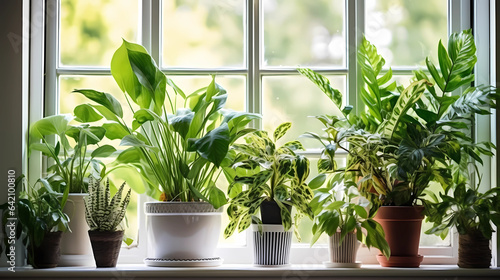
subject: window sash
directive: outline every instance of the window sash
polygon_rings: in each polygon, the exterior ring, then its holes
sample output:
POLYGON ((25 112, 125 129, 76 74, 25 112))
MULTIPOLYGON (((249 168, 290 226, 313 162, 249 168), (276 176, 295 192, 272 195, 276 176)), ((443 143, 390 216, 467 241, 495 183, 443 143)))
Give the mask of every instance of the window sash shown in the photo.
MULTIPOLYGON (((262 113, 262 80, 263 76, 284 75, 298 75, 294 68, 262 67, 262 21, 260 15, 260 5, 262 0, 246 0, 246 7, 246 68, 218 68, 214 69, 168 68, 161 69, 167 74, 193 75, 217 73, 229 75, 244 75, 247 80, 246 108, 249 112, 262 113)), ((45 92, 42 97, 44 105, 42 109, 39 103, 31 120, 33 122, 45 115, 58 114, 58 76, 67 74, 88 75, 111 75, 109 67, 93 67, 59 66, 59 13, 60 9, 58 0, 45 0, 46 8, 45 60, 42 55, 32 55, 32 60, 43 61, 46 71, 45 81, 36 81, 45 92)), ((312 68, 323 74, 341 74, 347 76, 347 94, 348 104, 353 104, 357 110, 362 109, 362 104, 356 95, 359 87, 360 73, 356 60, 356 50, 363 36, 364 24, 364 0, 345 0, 346 14, 344 27, 346 36, 347 67, 331 69, 312 68)), ((448 1, 448 12, 449 32, 456 32, 471 27, 470 9, 474 7, 475 15, 474 26, 475 30, 488 30, 490 20, 489 7, 495 5, 486 1, 468 0, 448 1)), ((161 10, 161 0, 143 0, 140 12, 142 16, 141 22, 140 41, 161 66, 161 10)), ((144 212, 142 208, 143 203, 150 199, 140 194, 138 212, 140 234, 137 246, 122 249, 119 260, 122 263, 139 263, 146 256, 147 242, 146 234, 142 231, 146 228, 144 212)), ((456 233, 452 237, 452 246, 421 248, 419 253, 425 256, 423 264, 456 264, 458 247, 456 233)), ((302 244, 307 246, 296 245, 292 248, 291 263, 320 263, 327 258, 327 246, 317 246, 310 248, 308 244, 302 244)), ((218 248, 218 254, 228 263, 252 263, 251 234, 247 234, 247 245, 242 247, 218 248)), ((475 40, 481 40, 482 48, 478 50, 478 74, 487 76, 490 68, 487 62, 490 56, 487 49, 489 45, 484 40, 490 36, 488 31, 479 31, 475 40)), ((488 126, 478 126, 476 138, 491 140, 495 133, 495 128, 491 126, 490 117, 476 120, 482 123, 488 122, 488 126)), ((362 246, 357 257, 364 263, 376 263, 375 254, 362 246)), ((392 67, 394 75, 411 73, 412 67, 392 67)), ((491 178, 492 170, 496 170, 496 165, 487 163, 484 172, 485 178, 491 178)), ((40 160, 32 160, 30 164, 30 170, 40 170, 40 160)), ((43 48, 43 40, 31 40, 32 47, 43 48)), ((317 155, 317 151, 308 151, 307 154, 312 156, 317 155)), ((255 127, 263 126, 259 120, 255 127)), ((38 97, 42 93, 31 92, 38 97)), ((32 14, 32 22, 37 20, 32 14)), ((32 5, 42 2, 34 1, 32 5)))

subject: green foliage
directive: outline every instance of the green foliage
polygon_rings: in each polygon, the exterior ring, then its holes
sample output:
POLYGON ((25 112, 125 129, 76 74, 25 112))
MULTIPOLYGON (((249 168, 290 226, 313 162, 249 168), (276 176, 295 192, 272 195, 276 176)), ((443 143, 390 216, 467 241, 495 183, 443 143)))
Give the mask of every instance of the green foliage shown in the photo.
POLYGON ((28 264, 33 264, 35 248, 40 246, 44 239, 46 233, 51 232, 69 230, 69 218, 63 211, 65 200, 62 199, 61 193, 54 191, 50 183, 45 179, 39 178, 33 187, 25 186, 25 180, 23 175, 16 179, 16 190, 22 184, 22 188, 14 205, 8 202, 0 205, 0 209, 3 213, 2 228, 2 233, 4 237, 3 242, 6 248, 9 248, 7 227, 11 209, 17 210, 17 218, 16 239, 20 238, 27 249, 27 254, 28 264))
MULTIPOLYGON (((479 191, 480 180, 476 185, 472 186, 469 184, 470 178, 460 177, 443 193, 439 193, 439 198, 435 195, 431 195, 432 200, 427 202, 426 208, 428 213, 426 220, 433 223, 433 227, 425 232, 428 234, 435 234, 440 236, 444 239, 447 235, 450 228, 456 227, 459 233, 464 235, 479 230, 485 238, 491 239, 493 231, 493 223, 496 227, 500 226, 500 187, 493 188, 484 193, 479 191)), ((481 175, 476 167, 475 172, 481 180, 481 175)), ((468 175, 472 177, 474 173, 468 175)))
MULTIPOLYGON (((482 164, 481 155, 491 156, 494 146, 491 142, 475 143, 470 135, 470 129, 474 123, 475 114, 489 114, 489 109, 494 107, 499 96, 495 88, 484 86, 463 88, 475 78, 472 73, 476 61, 474 40, 470 30, 466 30, 459 34, 452 34, 449 39, 448 50, 439 42, 438 49, 440 73, 428 57, 427 66, 430 77, 422 70, 415 71, 414 81, 406 89, 391 82, 392 70, 381 76, 381 70, 385 62, 374 46, 364 39, 358 53, 358 62, 361 68, 363 83, 360 94, 366 110, 342 117, 325 115, 316 117, 324 124, 326 136, 309 132, 305 135, 319 140, 323 145, 322 157, 318 163, 319 172, 335 172, 337 168, 334 158, 335 150, 340 147, 348 152, 348 162, 345 171, 357 174, 351 175, 358 184, 363 195, 369 198, 376 205, 413 205, 423 198, 425 190, 432 180, 447 188, 456 174, 451 173, 449 165, 465 166, 462 163, 472 160, 482 164), (449 95, 457 88, 464 89, 460 95, 449 95), (347 142, 350 149, 345 149, 347 142)), ((315 78, 312 82, 321 81, 326 80, 315 78)), ((308 71, 305 76, 314 77, 308 71)), ((466 173, 466 167, 459 172, 466 173)), ((322 90, 329 87, 321 85, 322 90)))
POLYGON ((105 185, 101 184, 101 180, 91 177, 89 183, 89 195, 84 198, 86 219, 91 231, 116 231, 125 216, 127 206, 130 200, 131 192, 130 188, 122 201, 122 196, 125 184, 125 182, 123 183, 113 197, 110 196, 110 189, 109 178, 105 185))
POLYGON ((232 235, 236 229, 240 232, 248 228, 253 220, 259 220, 255 216, 259 210, 260 205, 264 200, 276 202, 281 210, 282 223, 286 231, 292 227, 291 213, 286 206, 288 205, 296 208, 298 212, 312 219, 313 214, 308 202, 313 198, 313 191, 305 182, 309 174, 310 166, 309 160, 304 156, 295 153, 295 151, 303 148, 299 141, 295 141, 286 143, 278 147, 275 141, 282 137, 291 128, 291 123, 283 123, 274 131, 272 140, 265 131, 257 131, 245 136, 246 144, 233 144, 231 152, 231 162, 225 170, 226 176, 231 183, 228 189, 228 194, 230 199, 227 211, 230 221, 224 232, 225 239, 232 235))
POLYGON ((259 115, 223 109, 227 98, 227 91, 216 83, 214 77, 208 86, 187 95, 170 79, 163 74, 152 58, 142 46, 124 41, 121 47, 116 50, 111 61, 111 72, 117 84, 123 92, 127 101, 135 103, 141 109, 135 110, 130 104, 130 109, 134 114, 133 123, 126 123, 122 116, 122 109, 118 102, 112 95, 92 90, 74 90, 100 105, 89 105, 109 122, 102 127, 106 127, 106 137, 110 139, 121 139, 121 146, 130 147, 119 155, 112 167, 127 165, 137 169, 147 184, 146 193, 153 198, 168 201, 176 200, 185 201, 208 201, 217 209, 228 201, 224 194, 215 183, 220 174, 230 147, 239 138, 252 131, 245 126, 259 115))
MULTIPOLYGON (((310 245, 315 243, 323 232, 330 236, 337 232, 341 233, 341 242, 348 233, 356 232, 358 240, 366 244, 368 248, 373 247, 380 249, 386 257, 390 257, 390 249, 385 237, 384 232, 380 224, 373 220, 374 211, 368 211, 371 207, 370 202, 360 196, 356 184, 351 181, 347 181, 348 185, 344 186, 344 173, 339 173, 330 177, 325 188, 321 188, 315 189, 315 195, 310 204, 315 216, 312 231, 314 235, 310 245)), ((321 174, 320 178, 325 174, 321 174)))
MULTIPOLYGON (((107 157, 114 153, 116 149, 109 145, 98 145, 106 133, 106 129, 100 126, 92 126, 87 123, 82 123, 78 125, 69 125, 74 117, 69 115, 54 115, 42 119, 34 123, 30 127, 30 138, 29 152, 38 151, 52 160, 47 170, 49 174, 47 178, 55 191, 63 193, 77 193, 86 192, 88 183, 86 179, 90 174, 97 177, 106 172, 106 166, 98 159, 107 157), (89 146, 96 148, 89 156, 88 152, 89 146), (74 146, 71 146, 70 141, 76 142, 74 146), (54 146, 53 136, 57 136, 54 146)), ((92 107, 80 105, 76 107, 74 111, 77 121, 82 122, 98 121, 102 117, 94 111, 92 107)))

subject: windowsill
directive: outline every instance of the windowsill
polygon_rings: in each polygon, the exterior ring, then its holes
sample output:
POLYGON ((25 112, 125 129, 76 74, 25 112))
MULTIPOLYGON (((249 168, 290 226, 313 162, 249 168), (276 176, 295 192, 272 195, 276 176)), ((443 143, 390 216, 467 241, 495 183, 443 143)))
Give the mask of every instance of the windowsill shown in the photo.
POLYGON ((251 265, 225 265, 207 268, 199 267, 181 268, 150 267, 143 264, 135 264, 133 265, 119 265, 115 268, 75 267, 60 267, 52 269, 42 269, 36 270, 29 268, 17 268, 15 274, 2 267, 0 271, 0 278, 4 279, 8 277, 16 279, 64 278, 97 279, 119 279, 123 278, 136 280, 143 279, 165 278, 169 279, 184 278, 198 278, 213 279, 228 278, 232 279, 241 278, 256 278, 260 277, 282 279, 322 279, 326 278, 333 279, 341 278, 360 279, 377 278, 384 279, 391 278, 432 279, 444 279, 452 277, 456 279, 500 279, 500 268, 482 269, 462 269, 452 265, 423 265, 419 268, 383 268, 378 265, 365 265, 357 269, 332 269, 319 265, 312 265, 308 264, 283 267, 264 268, 251 265))

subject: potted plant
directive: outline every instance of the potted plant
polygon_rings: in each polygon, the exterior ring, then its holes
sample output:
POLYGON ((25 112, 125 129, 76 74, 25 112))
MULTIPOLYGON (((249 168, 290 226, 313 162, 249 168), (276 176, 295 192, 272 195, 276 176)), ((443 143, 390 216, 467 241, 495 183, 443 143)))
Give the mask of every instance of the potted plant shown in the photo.
POLYGON ((218 265, 223 261, 214 255, 219 236, 220 226, 221 206, 227 203, 225 193, 215 186, 231 144, 252 130, 245 126, 259 115, 223 109, 227 98, 227 91, 216 83, 214 77, 208 86, 187 95, 169 78, 165 76, 157 66, 152 58, 142 46, 124 41, 121 47, 114 53, 111 64, 112 75, 128 101, 135 118, 130 124, 125 122, 121 105, 113 96, 107 93, 86 89, 74 90, 98 104, 87 104, 92 112, 106 118, 106 137, 110 139, 121 139, 121 146, 130 147, 119 154, 113 168, 126 165, 138 170, 146 185, 146 193, 160 202, 146 202, 146 209, 149 247, 148 258, 144 261, 149 265, 167 266, 206 265, 218 265))
POLYGON ((122 201, 122 196, 125 184, 125 181, 113 196, 110 195, 109 178, 104 187, 100 179, 95 179, 91 176, 88 188, 89 196, 85 197, 84 201, 86 213, 86 220, 90 229, 88 233, 91 241, 95 261, 97 267, 115 267, 116 265, 122 242, 124 231, 118 229, 124 218, 128 204, 130 200, 131 189, 130 188, 122 201))
POLYGON ((350 180, 345 180, 343 173, 337 173, 329 178, 326 187, 321 188, 326 178, 326 174, 321 174, 311 181, 309 186, 314 189, 315 196, 311 203, 314 214, 314 224, 312 228, 313 236, 311 243, 312 246, 318 239, 322 233, 326 233, 329 237, 329 243, 330 261, 323 263, 328 267, 343 267, 345 268, 360 267, 361 263, 356 261, 356 255, 360 243, 364 243, 368 248, 373 247, 380 249, 383 255, 388 258, 390 254, 389 246, 385 238, 384 232, 380 224, 373 219, 374 214, 366 210, 371 207, 370 202, 359 194, 356 183, 350 180))
MULTIPOLYGON (((45 179, 39 178, 33 187, 25 187, 24 183, 24 175, 17 179, 16 186, 23 183, 23 188, 20 193, 18 199, 15 203, 15 207, 8 202, 0 206, 3 211, 3 220, 6 221, 14 215, 10 211, 17 211, 17 220, 16 239, 21 239, 26 249, 27 262, 35 268, 52 268, 57 266, 60 258, 60 243, 63 231, 69 230, 69 217, 62 211, 68 194, 63 195, 54 191, 49 182, 45 179)), ((5 252, 7 254, 13 250, 8 239, 12 231, 7 232, 8 223, 4 223, 2 230, 4 236, 5 252)))
MULTIPOLYGON (((358 59, 365 84, 359 93, 368 110, 348 117, 349 109, 340 117, 343 121, 325 121, 329 135, 326 140, 337 139, 340 134, 350 144, 347 169, 358 174, 358 183, 361 193, 369 198, 374 204, 382 205, 376 217, 383 227, 391 249, 391 257, 386 263, 383 256, 378 257, 383 266, 418 266, 422 258, 417 252, 420 228, 424 207, 415 205, 424 204, 424 192, 431 181, 435 181, 446 187, 451 181, 452 176, 449 165, 462 163, 462 152, 474 157, 487 153, 489 149, 478 149, 476 153, 472 139, 463 131, 471 127, 470 119, 462 117, 469 114, 486 114, 494 104, 493 100, 497 98, 493 90, 486 87, 470 87, 464 90, 461 95, 451 95, 451 92, 470 83, 474 78, 472 71, 476 61, 474 40, 469 29, 458 34, 452 34, 449 39, 448 50, 439 42, 439 51, 440 73, 428 58, 426 64, 432 79, 422 71, 415 71, 415 81, 405 89, 390 82, 392 75, 390 70, 382 76, 379 75, 385 61, 368 41, 364 40, 358 54, 358 59), (411 236, 405 233, 388 230, 392 224, 396 230, 413 228, 416 235, 410 239, 402 241, 401 236, 411 236), (406 219, 404 226, 390 222, 401 218, 406 219), (409 244, 413 241, 413 249, 408 248, 400 249, 399 245, 409 244), (332 135, 332 127, 334 133, 339 130, 346 132, 332 135), (345 125, 346 121, 349 128, 345 129, 337 123, 345 125), (412 226, 411 219, 416 222, 412 226)), ((339 95, 338 91, 334 91, 329 87, 324 87, 322 80, 314 79, 328 95, 334 97, 339 95)), ((325 148, 324 156, 326 162, 332 162, 334 153, 325 148)))
POLYGON ((254 265, 289 265, 289 255, 291 243, 292 217, 292 206, 298 211, 296 222, 300 215, 305 215, 312 219, 313 214, 308 202, 313 198, 313 191, 305 183, 309 173, 309 160, 304 156, 294 152, 303 148, 299 141, 291 141, 279 146, 275 143, 291 128, 291 123, 287 122, 278 126, 274 132, 271 139, 265 131, 256 131, 245 137, 246 144, 234 144, 232 148, 234 152, 230 167, 225 170, 231 183, 228 189, 230 199, 227 211, 230 221, 223 234, 226 238, 232 235, 236 229, 240 232, 248 228, 254 222, 253 228, 254 250, 254 265), (261 219, 255 215, 260 211, 261 219))
POLYGON ((110 145, 99 145, 106 132, 105 127, 89 125, 100 118, 90 114, 85 105, 79 105, 74 109, 75 117, 70 114, 49 116, 37 121, 30 126, 29 136, 30 140, 29 148, 30 154, 34 151, 40 151, 49 159, 47 180, 56 192, 68 193, 68 201, 65 205, 64 211, 71 218, 70 225, 72 231, 64 233, 61 243, 61 254, 60 265, 78 266, 92 264, 91 247, 87 232, 89 228, 85 222, 85 209, 83 201, 83 197, 87 195, 88 179, 90 175, 98 177, 106 172, 106 166, 98 159, 110 156, 116 149, 110 145), (74 120, 81 124, 69 124, 74 120), (75 243, 74 240, 81 240, 75 243))
POLYGON ((433 223, 433 227, 425 232, 428 234, 433 234, 440 235, 443 239, 447 236, 450 228, 456 228, 459 234, 458 266, 464 268, 489 268, 491 264, 491 253, 490 240, 494 231, 492 225, 500 226, 500 187, 493 188, 484 193, 479 190, 482 176, 478 170, 477 166, 473 166, 477 174, 478 182, 474 185, 470 185, 471 177, 459 176, 458 180, 437 196, 435 195, 431 196, 433 200, 426 205, 428 211, 427 220, 433 223))

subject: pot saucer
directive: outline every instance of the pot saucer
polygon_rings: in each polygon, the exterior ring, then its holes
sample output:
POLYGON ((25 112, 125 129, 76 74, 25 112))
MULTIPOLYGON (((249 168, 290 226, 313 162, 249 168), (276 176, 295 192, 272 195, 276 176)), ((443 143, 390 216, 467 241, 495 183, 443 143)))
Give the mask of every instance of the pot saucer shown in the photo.
POLYGON ((328 261, 324 261, 323 264, 328 268, 360 268, 361 266, 361 262, 358 261, 354 263, 336 263, 328 261))
POLYGON ((409 256, 390 256, 389 260, 387 260, 385 256, 384 256, 380 254, 376 256, 376 257, 382 267, 400 267, 415 268, 419 267, 423 259, 423 255, 409 256))
POLYGON ((219 266, 223 263, 223 259, 219 257, 214 258, 196 259, 170 259, 148 258, 144 259, 144 263, 149 266, 168 267, 212 267, 219 266))

